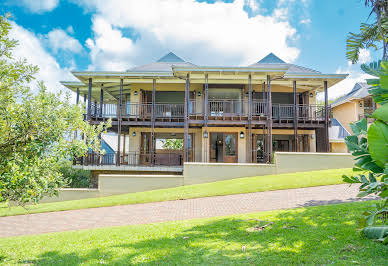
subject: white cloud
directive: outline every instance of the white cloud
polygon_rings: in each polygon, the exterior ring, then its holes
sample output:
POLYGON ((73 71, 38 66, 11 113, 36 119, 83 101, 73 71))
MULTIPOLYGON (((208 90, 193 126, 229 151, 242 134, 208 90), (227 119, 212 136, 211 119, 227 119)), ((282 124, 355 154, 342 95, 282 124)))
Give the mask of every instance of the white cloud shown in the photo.
POLYGON ((245 4, 254 12, 258 10, 259 8, 259 4, 257 0, 245 0, 245 4))
POLYGON ((32 83, 32 88, 36 90, 36 82, 42 79, 49 91, 58 91, 64 88, 59 82, 61 80, 74 80, 74 78, 67 69, 62 69, 55 59, 44 49, 40 40, 35 34, 16 24, 17 23, 12 23, 12 29, 10 33, 10 37, 19 41, 19 45, 14 49, 13 54, 15 58, 26 58, 29 64, 37 65, 40 69, 36 77, 36 81, 32 83))
POLYGON ((358 63, 362 64, 364 63, 371 62, 372 58, 371 60, 371 55, 369 50, 365 49, 361 49, 359 54, 359 58, 358 63))
POLYGON ((134 65, 146 63, 157 59, 169 51, 173 51, 178 55, 189 61, 200 64, 225 65, 239 64, 244 65, 256 62, 268 53, 273 52, 285 61, 292 62, 297 58, 300 52, 298 48, 292 46, 288 43, 296 38, 296 29, 292 27, 286 19, 286 15, 278 13, 269 16, 257 15, 250 17, 244 10, 244 0, 236 0, 232 3, 216 2, 212 4, 190 0, 176 0, 166 1, 152 0, 146 1, 124 0, 109 1, 97 0, 83 0, 83 6, 89 11, 95 12, 92 29, 95 35, 86 42, 91 51, 92 62, 90 68, 122 70, 134 65), (135 41, 122 34, 122 29, 135 31, 140 38, 135 41))
POLYGON ((70 36, 64 31, 61 29, 54 29, 47 34, 47 39, 49 47, 53 50, 54 53, 56 53, 60 50, 69 51, 75 53, 79 53, 83 50, 82 46, 79 42, 79 41, 74 38, 70 36))
POLYGON ((300 24, 306 24, 306 25, 311 23, 311 19, 307 18, 308 19, 302 19, 300 22, 300 24))
POLYGON ((30 12, 35 13, 42 13, 51 11, 57 7, 59 3, 59 0, 21 0, 21 5, 27 8, 30 12))
POLYGON ((360 65, 349 65, 344 69, 343 70, 340 66, 335 73, 340 74, 349 74, 349 75, 346 79, 335 85, 329 88, 328 92, 329 96, 330 99, 334 99, 338 97, 346 94, 351 91, 351 90, 357 82, 366 82, 366 79, 374 78, 370 75, 365 73, 360 69, 360 65))

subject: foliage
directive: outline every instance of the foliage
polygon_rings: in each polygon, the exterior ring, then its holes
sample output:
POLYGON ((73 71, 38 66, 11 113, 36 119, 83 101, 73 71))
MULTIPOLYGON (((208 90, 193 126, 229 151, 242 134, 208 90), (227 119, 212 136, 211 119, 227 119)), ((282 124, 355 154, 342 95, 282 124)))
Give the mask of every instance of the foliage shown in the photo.
POLYGON ((90 174, 91 174, 89 170, 77 169, 73 167, 72 166, 72 162, 69 160, 63 161, 60 167, 59 170, 62 175, 67 187, 74 188, 88 188, 90 183, 90 174))
POLYGON ((94 127, 83 120, 83 106, 70 104, 70 96, 48 92, 42 82, 38 82, 38 91, 30 90, 31 82, 38 71, 38 67, 27 64, 26 60, 18 60, 12 57, 12 49, 17 45, 17 41, 10 39, 8 35, 11 28, 8 16, 0 17, 0 201, 11 202, 22 205, 31 202, 35 203, 45 196, 56 195, 59 188, 65 186, 65 181, 60 171, 60 163, 75 156, 83 156, 89 148, 99 152, 100 144, 98 136, 108 125, 104 124, 94 127), (72 138, 76 131, 86 137, 87 141, 72 138))
POLYGON ((359 56, 360 50, 363 49, 373 48, 373 49, 377 50, 382 48, 383 51, 382 60, 388 60, 387 50, 388 48, 388 0, 366 0, 365 3, 366 6, 371 6, 372 10, 370 15, 375 14, 376 16, 376 21, 370 24, 366 23, 361 24, 359 33, 349 33, 347 41, 347 50, 346 55, 348 60, 349 60, 353 63, 357 63, 359 56), (376 43, 382 43, 382 47, 378 47, 376 43))
MULTIPOLYGON (((387 80, 388 74, 388 65, 386 60, 378 63, 373 63, 368 66, 363 64, 362 69, 370 74, 381 78, 368 80, 368 84, 372 85, 370 92, 375 102, 381 105, 372 115, 375 120, 368 128, 366 119, 350 124, 354 135, 345 138, 348 149, 356 159, 354 170, 361 172, 358 176, 343 176, 344 181, 352 184, 356 183, 361 184, 360 189, 359 197, 363 197, 372 194, 380 196, 383 202, 376 204, 375 209, 364 212, 360 222, 360 227, 373 226, 382 223, 387 223, 388 205, 388 106, 387 102, 388 98, 388 84, 387 80)), ((380 226, 372 230, 386 230, 380 226)), ((370 229, 362 231, 370 235, 370 229)))
POLYGON ((371 202, 355 202, 351 203, 245 214, 222 217, 204 218, 189 220, 84 230, 28 236, 5 238, 0 238, 0 264, 9 265, 96 265, 100 264, 113 265, 377 265, 386 265, 388 260, 388 247, 360 237, 354 233, 356 226, 353 222, 359 212, 371 205, 371 202), (274 223, 263 230, 254 230, 259 225, 274 223))
POLYGON ((183 148, 183 139, 164 139, 163 141, 162 139, 163 147, 164 149, 177 150, 182 150, 183 148))

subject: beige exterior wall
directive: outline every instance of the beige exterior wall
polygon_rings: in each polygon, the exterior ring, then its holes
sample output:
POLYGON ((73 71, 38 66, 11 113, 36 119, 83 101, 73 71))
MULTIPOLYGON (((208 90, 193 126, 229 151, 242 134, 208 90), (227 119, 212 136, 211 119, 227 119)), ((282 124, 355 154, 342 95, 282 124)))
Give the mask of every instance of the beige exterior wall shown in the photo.
POLYGON ((269 164, 250 164, 244 163, 240 164, 224 163, 184 163, 184 185, 188 185, 195 184, 212 182, 232 179, 237 178, 253 176, 270 175, 276 173, 276 166, 269 164))
POLYGON ((102 195, 109 195, 115 194, 136 192, 159 189, 181 186, 184 184, 183 180, 183 176, 173 175, 99 175, 99 189, 102 195))
POLYGON ((358 120, 359 110, 360 108, 358 102, 354 101, 352 101, 340 105, 333 108, 333 117, 337 119, 346 129, 347 131, 352 132, 350 127, 350 123, 351 123, 358 120))
POLYGON ((300 152, 296 153, 288 152, 280 152, 275 154, 275 163, 277 167, 277 174, 286 173, 299 172, 306 171, 323 170, 328 169, 349 168, 353 167, 354 163, 353 157, 348 153, 310 153, 300 152))
POLYGON ((330 144, 331 148, 331 152, 336 153, 348 153, 348 150, 346 144, 343 142, 331 142, 330 144))
POLYGON ((100 197, 101 195, 100 191, 97 189, 79 189, 73 188, 75 189, 61 189, 59 192, 58 196, 50 197, 45 197, 40 201, 41 203, 54 202, 63 201, 76 200, 90 198, 100 197))

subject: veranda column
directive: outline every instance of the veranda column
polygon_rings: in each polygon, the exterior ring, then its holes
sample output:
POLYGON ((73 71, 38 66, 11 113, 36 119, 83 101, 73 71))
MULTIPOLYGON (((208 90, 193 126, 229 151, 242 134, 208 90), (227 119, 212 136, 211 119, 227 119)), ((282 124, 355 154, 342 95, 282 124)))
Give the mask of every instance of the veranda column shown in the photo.
MULTIPOLYGON (((80 92, 78 87, 76 90, 76 105, 77 105, 79 104, 79 100, 80 92)), ((78 131, 76 130, 74 133, 74 139, 77 139, 78 135, 78 131)))
POLYGON ((101 118, 103 115, 103 84, 101 84, 100 95, 100 110, 99 114, 101 118))
POLYGON ((329 115, 328 98, 328 85, 327 81, 324 81, 324 89, 325 107, 324 105, 325 111, 325 147, 325 151, 328 152, 330 151, 329 140, 329 135, 328 131, 329 127, 329 115))
POLYGON ((79 102, 80 91, 78 87, 76 90, 76 103, 78 106, 79 102))
POLYGON ((154 131, 155 127, 155 109, 156 91, 156 79, 153 79, 152 92, 152 101, 151 120, 151 143, 150 147, 151 151, 151 165, 154 165, 155 151, 155 135, 154 131))
POLYGON ((190 76, 188 73, 186 77, 185 94, 184 114, 184 158, 184 162, 188 162, 189 158, 188 146, 189 132, 189 98, 190 82, 189 80, 190 76))
POLYGON ((91 118, 91 98, 92 82, 92 78, 89 78, 88 94, 88 99, 87 114, 87 119, 90 120, 91 118))
POLYGON ((204 116, 205 122, 205 131, 207 135, 207 138, 204 138, 204 156, 205 154, 204 162, 208 162, 208 140, 209 136, 208 127, 208 74, 205 74, 205 87, 204 100, 205 98, 204 105, 204 112, 205 118, 204 116))
MULTIPOLYGON (((262 140, 263 158, 263 162, 265 162, 267 158, 267 144, 265 130, 266 132, 266 127, 267 126, 263 125, 262 130, 263 130, 262 135, 262 140)), ((266 114, 268 109, 266 103, 266 91, 265 86, 266 88, 266 84, 267 83, 263 82, 262 87, 262 91, 263 113, 266 114)))
POLYGON ((298 152, 298 129, 297 131, 298 125, 298 105, 297 98, 296 85, 296 81, 293 81, 293 88, 294 106, 294 141, 295 143, 294 148, 294 152, 298 152))
POLYGON ((250 163, 252 162, 252 78, 250 73, 248 76, 248 124, 247 145, 248 149, 247 150, 248 154, 247 158, 247 162, 250 163))
POLYGON ((270 75, 267 75, 267 89, 268 95, 267 100, 268 110, 268 114, 267 118, 268 130, 267 129, 268 134, 267 139, 268 137, 268 144, 267 142, 268 148, 268 162, 272 162, 272 152, 273 148, 272 141, 272 105, 271 86, 271 82, 270 75))
POLYGON ((118 112, 118 138, 117 143, 118 141, 117 158, 117 165, 120 166, 121 160, 121 155, 120 151, 121 145, 121 117, 122 101, 123 83, 123 79, 120 79, 120 91, 119 95, 118 112))

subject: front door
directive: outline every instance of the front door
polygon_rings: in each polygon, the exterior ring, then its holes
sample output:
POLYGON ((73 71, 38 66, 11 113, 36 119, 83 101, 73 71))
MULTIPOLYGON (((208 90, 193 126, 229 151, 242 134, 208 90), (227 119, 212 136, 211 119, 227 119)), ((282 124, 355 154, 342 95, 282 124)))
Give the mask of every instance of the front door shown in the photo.
POLYGON ((149 165, 151 162, 150 146, 151 144, 151 133, 149 132, 142 132, 141 134, 141 138, 140 157, 140 164, 145 165, 149 165))
POLYGON ((238 160, 237 133, 220 133, 214 132, 210 134, 210 162, 236 163, 238 160))

